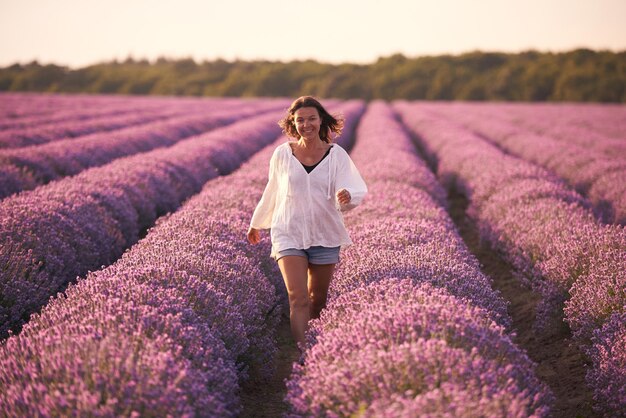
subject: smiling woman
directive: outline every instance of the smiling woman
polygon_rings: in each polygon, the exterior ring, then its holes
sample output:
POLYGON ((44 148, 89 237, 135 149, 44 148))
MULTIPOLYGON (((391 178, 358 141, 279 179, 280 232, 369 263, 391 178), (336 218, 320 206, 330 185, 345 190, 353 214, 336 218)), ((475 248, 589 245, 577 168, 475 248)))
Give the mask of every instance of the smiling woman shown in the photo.
POLYGON ((301 136, 315 139, 315 135, 319 134, 319 139, 330 144, 332 133, 339 135, 343 128, 343 120, 334 117, 315 99, 309 96, 303 96, 295 101, 292 105, 287 115, 278 123, 288 136, 297 139, 301 136), (305 127, 305 121, 309 123, 305 127), (307 135, 302 135, 306 131, 307 135))
POLYGON ((325 307, 328 289, 339 255, 340 249, 352 243, 343 222, 342 212, 348 211, 359 204, 367 192, 367 188, 357 169, 345 150, 337 144, 332 144, 332 133, 340 134, 344 121, 330 115, 317 100, 309 96, 303 96, 293 102, 286 115, 279 123, 287 135, 297 140, 284 143, 277 147, 270 161, 269 179, 261 199, 254 212, 247 235, 251 245, 260 242, 260 229, 271 229, 272 250, 270 255, 277 260, 289 297, 291 328, 293 336, 302 349, 309 319, 318 318, 321 310, 325 307))

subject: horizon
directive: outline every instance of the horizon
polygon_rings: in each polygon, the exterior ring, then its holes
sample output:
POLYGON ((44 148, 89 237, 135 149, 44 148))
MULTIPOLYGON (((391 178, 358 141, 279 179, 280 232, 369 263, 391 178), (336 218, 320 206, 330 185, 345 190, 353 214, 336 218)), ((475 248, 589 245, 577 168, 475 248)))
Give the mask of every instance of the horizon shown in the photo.
POLYGON ((381 58, 401 54, 409 58, 426 56, 457 55, 474 52, 515 54, 531 50, 544 53, 560 53, 582 48, 597 51, 621 52, 626 49, 626 27, 621 20, 626 14, 626 2, 619 0, 576 1, 556 0, 546 3, 539 0, 512 3, 487 0, 475 5, 459 0, 442 0, 435 4, 389 0, 383 6, 373 0, 347 0, 336 3, 329 0, 319 0, 314 3, 283 0, 268 0, 262 3, 231 2, 227 4, 188 0, 151 2, 147 0, 137 0, 131 3, 115 0, 105 3, 89 3, 76 0, 60 0, 53 2, 0 0, 0 35, 5 41, 0 49, 0 67, 36 62, 75 68, 128 59, 155 61, 160 57, 175 60, 190 58, 196 62, 224 60, 288 62, 312 60, 329 64, 370 64, 381 58))
POLYGON ((369 62, 330 62, 314 58, 285 60, 260 58, 254 59, 239 59, 241 58, 227 59, 217 57, 210 59, 198 59, 188 56, 173 57, 165 56, 161 56, 151 59, 139 56, 128 56, 124 58, 116 58, 90 63, 80 67, 73 67, 62 63, 52 62, 42 62, 38 60, 33 60, 29 62, 14 62, 0 67, 5 68, 15 65, 26 66, 35 63, 42 66, 51 65, 77 70, 92 66, 112 64, 113 63, 123 63, 130 59, 136 62, 148 61, 150 65, 156 64, 158 60, 163 59, 170 61, 179 61, 188 59, 192 59, 198 65, 204 62, 209 62, 224 61, 228 63, 243 62, 266 62, 286 64, 297 62, 313 61, 323 65, 373 65, 379 60, 389 58, 396 55, 401 55, 408 59, 433 58, 445 56, 457 57, 474 53, 483 54, 492 54, 515 55, 526 53, 535 52, 541 54, 564 54, 579 50, 589 50, 598 53, 606 52, 615 54, 626 53, 626 48, 620 50, 602 49, 596 49, 585 47, 576 47, 570 49, 558 51, 547 50, 529 49, 517 51, 502 51, 472 50, 456 53, 425 54, 421 55, 411 56, 400 52, 392 53, 388 55, 380 56, 369 62))

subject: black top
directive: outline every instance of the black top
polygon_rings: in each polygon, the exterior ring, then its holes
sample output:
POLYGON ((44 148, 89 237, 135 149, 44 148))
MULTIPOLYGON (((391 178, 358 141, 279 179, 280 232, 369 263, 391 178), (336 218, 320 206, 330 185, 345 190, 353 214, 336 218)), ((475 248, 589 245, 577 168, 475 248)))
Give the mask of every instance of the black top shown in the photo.
MULTIPOLYGON (((322 158, 316 164, 312 165, 305 165, 305 164, 301 162, 302 166, 303 166, 307 173, 310 173, 316 166, 320 164, 329 153, 332 146, 330 146, 322 158)), ((292 153, 293 155, 293 150, 292 153)))

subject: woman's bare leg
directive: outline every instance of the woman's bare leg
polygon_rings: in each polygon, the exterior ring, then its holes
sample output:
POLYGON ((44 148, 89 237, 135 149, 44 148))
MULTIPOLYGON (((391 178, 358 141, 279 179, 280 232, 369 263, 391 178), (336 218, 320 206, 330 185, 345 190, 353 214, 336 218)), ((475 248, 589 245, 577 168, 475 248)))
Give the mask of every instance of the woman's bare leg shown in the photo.
POLYGON ((335 268, 335 264, 326 264, 324 265, 308 264, 308 293, 310 304, 310 318, 319 318, 320 312, 326 305, 328 290, 333 273, 335 268))
POLYGON ((290 309, 290 322, 292 334, 295 341, 303 346, 305 341, 305 332, 307 328, 309 319, 309 300, 307 286, 307 275, 308 261, 306 257, 298 256, 284 256, 278 260, 278 264, 283 277, 288 294, 290 309))

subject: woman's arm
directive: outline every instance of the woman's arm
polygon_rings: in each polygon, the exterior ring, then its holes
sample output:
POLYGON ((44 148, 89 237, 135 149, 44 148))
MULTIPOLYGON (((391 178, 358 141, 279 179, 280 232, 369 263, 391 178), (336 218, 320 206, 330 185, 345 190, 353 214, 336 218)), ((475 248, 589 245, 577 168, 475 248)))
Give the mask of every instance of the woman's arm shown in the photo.
POLYGON ((367 193, 367 187, 357 168, 345 150, 341 146, 338 150, 338 160, 336 177, 335 182, 337 204, 339 209, 343 212, 350 210, 359 205, 367 193))
POLYGON ((262 196, 254 211, 249 228, 256 230, 263 229, 270 229, 272 218, 276 202, 276 196, 278 188, 277 170, 278 148, 273 154, 270 160, 269 166, 268 183, 267 183, 262 196))

